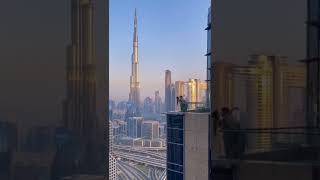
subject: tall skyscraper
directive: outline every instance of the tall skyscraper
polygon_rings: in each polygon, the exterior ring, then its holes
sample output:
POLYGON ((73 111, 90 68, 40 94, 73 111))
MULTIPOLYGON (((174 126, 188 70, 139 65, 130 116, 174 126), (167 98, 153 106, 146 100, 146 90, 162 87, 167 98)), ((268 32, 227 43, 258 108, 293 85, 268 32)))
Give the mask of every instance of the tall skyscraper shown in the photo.
MULTIPOLYGON (((305 120, 306 110, 305 100, 306 82, 306 66, 303 64, 289 64, 285 61, 279 61, 273 64, 278 65, 274 67, 274 103, 275 104, 274 111, 274 125, 276 128, 283 127, 302 127, 307 125, 305 120)), ((290 143, 301 144, 306 142, 305 137, 300 135, 293 135, 289 137, 288 135, 278 135, 274 140, 273 144, 286 144, 290 143)))
POLYGON ((105 74, 106 70, 105 62, 96 60, 95 37, 95 25, 96 20, 95 13, 95 0, 70 0, 71 4, 71 43, 67 48, 66 73, 66 97, 64 101, 63 119, 64 125, 67 128, 79 139, 78 144, 81 149, 80 151, 84 152, 80 158, 80 164, 73 169, 78 172, 82 169, 83 171, 90 172, 96 172, 98 166, 102 166, 106 161, 102 162, 102 159, 107 160, 106 155, 99 150, 98 146, 105 143, 103 131, 106 124, 106 118, 105 111, 107 104, 105 101, 105 88, 104 90, 105 84, 104 77, 95 75, 98 73, 105 74))
MULTIPOLYGON (((247 111, 248 117, 247 122, 245 122, 247 128, 270 128, 274 127, 274 123, 273 110, 274 106, 273 91, 274 86, 273 79, 273 57, 269 56, 261 55, 253 55, 249 57, 249 66, 239 67, 235 69, 235 73, 241 76, 245 79, 246 83, 247 105, 247 111)), ((258 135, 248 137, 248 148, 253 149, 259 149, 266 150, 272 148, 272 139, 271 134, 256 134, 258 135)))
POLYGON ((64 120, 65 126, 77 134, 83 136, 87 136, 91 134, 93 129, 96 125, 96 67, 94 43, 94 4, 92 0, 85 1, 73 0, 71 2, 71 44, 67 48, 67 89, 67 96, 65 102, 64 120))
POLYGON ((130 86, 129 101, 135 105, 135 106, 139 106, 140 104, 140 90, 139 71, 138 50, 138 42, 137 25, 138 27, 137 20, 137 14, 135 9, 134 26, 134 31, 133 44, 132 63, 132 70, 130 78, 130 86))
MULTIPOLYGON (((305 66, 293 64, 288 64, 286 57, 279 56, 251 55, 249 61, 249 65, 245 66, 231 66, 224 74, 229 76, 221 79, 219 85, 226 88, 216 92, 219 92, 217 99, 222 95, 222 91, 228 93, 223 96, 230 98, 225 101, 226 105, 239 107, 242 115, 240 118, 242 128, 275 128, 299 126, 305 126, 304 118, 305 110, 305 103, 304 99, 305 93, 305 81, 306 77, 305 66)), ((248 137, 248 148, 255 149, 268 149, 276 144, 291 143, 295 143, 303 141, 302 136, 289 140, 287 135, 277 135, 275 139, 269 134, 261 134, 248 137)), ((214 73, 222 71, 218 67, 223 67, 217 65, 214 73)))
POLYGON ((160 91, 155 91, 155 98, 154 98, 155 112, 158 114, 162 113, 161 112, 161 98, 159 92, 160 91))
POLYGON ((175 84, 175 92, 176 96, 185 96, 185 82, 183 81, 176 81, 175 84))
POLYGON ((214 88, 211 90, 214 91, 213 96, 214 101, 212 102, 213 104, 214 109, 218 109, 219 110, 223 107, 232 107, 233 105, 233 81, 232 76, 233 68, 236 66, 230 63, 219 62, 215 62, 213 63, 214 69, 214 75, 213 80, 214 88))
POLYGON ((152 99, 150 97, 146 97, 143 104, 143 110, 144 114, 149 114, 154 113, 154 108, 152 99))
POLYGON ((192 103, 190 107, 191 108, 193 109, 197 107, 198 106, 194 103, 202 103, 203 101, 201 97, 206 94, 201 92, 207 89, 207 84, 203 82, 200 81, 200 79, 189 79, 188 83, 187 84, 187 100, 191 103, 192 103))
POLYGON ((171 97, 170 102, 171 100, 170 107, 171 111, 175 111, 176 107, 175 109, 176 105, 176 97, 175 86, 176 85, 172 84, 170 86, 171 96, 170 94, 171 97))
POLYGON ((165 111, 168 112, 173 110, 171 106, 172 104, 172 97, 171 86, 172 88, 171 83, 171 72, 170 70, 166 70, 165 73, 165 111))

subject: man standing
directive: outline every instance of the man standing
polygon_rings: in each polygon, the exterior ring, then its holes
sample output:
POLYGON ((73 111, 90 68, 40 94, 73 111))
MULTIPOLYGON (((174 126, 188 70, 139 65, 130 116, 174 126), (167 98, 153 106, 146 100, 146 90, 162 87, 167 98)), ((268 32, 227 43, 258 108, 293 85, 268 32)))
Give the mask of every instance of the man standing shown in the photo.
POLYGON ((239 133, 234 131, 239 130, 240 126, 240 124, 239 122, 235 120, 233 113, 233 112, 235 109, 230 110, 229 108, 225 107, 223 108, 222 109, 222 127, 224 131, 223 135, 225 154, 226 158, 234 158, 238 156, 238 147, 241 147, 238 145, 238 141, 239 133))
POLYGON ((180 96, 179 102, 180 102, 181 113, 182 112, 187 112, 188 108, 188 104, 187 101, 182 97, 184 96, 180 96))

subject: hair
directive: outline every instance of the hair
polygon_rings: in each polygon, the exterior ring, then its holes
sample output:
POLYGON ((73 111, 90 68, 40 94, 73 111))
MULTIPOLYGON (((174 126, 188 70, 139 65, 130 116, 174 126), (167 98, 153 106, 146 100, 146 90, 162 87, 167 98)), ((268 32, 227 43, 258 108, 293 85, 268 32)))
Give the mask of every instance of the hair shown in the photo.
POLYGON ((222 113, 226 113, 230 112, 230 109, 228 107, 224 107, 221 109, 222 113))
POLYGON ((213 113, 213 117, 215 118, 219 117, 219 111, 217 110, 216 109, 213 113))

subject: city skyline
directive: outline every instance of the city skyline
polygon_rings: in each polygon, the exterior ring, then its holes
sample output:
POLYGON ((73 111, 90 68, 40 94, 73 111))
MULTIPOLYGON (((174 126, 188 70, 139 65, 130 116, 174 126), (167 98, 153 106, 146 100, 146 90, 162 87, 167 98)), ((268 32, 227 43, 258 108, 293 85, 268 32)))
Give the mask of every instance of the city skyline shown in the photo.
POLYGON ((172 76, 173 82, 181 80, 186 81, 190 78, 198 78, 205 81, 206 76, 205 72, 206 64, 205 60, 206 38, 206 34, 204 30, 206 27, 207 11, 209 2, 199 2, 192 0, 188 3, 176 2, 174 3, 170 2, 171 6, 167 7, 167 1, 162 2, 150 3, 144 1, 121 3, 114 1, 110 1, 110 73, 110 99, 118 101, 128 100, 129 86, 130 82, 128 78, 131 72, 129 63, 131 59, 132 46, 133 22, 135 8, 137 8, 137 14, 139 21, 139 62, 141 97, 141 101, 147 97, 152 97, 155 91, 159 90, 161 97, 164 97, 164 78, 166 69, 172 70, 172 76), (185 70, 185 64, 189 64, 193 69, 185 70), (192 7, 196 12, 192 14, 188 12, 192 7), (178 13, 174 11, 177 7, 182 10, 178 13), (162 26, 158 26, 156 22, 161 22, 162 26), (166 43, 166 46, 161 45, 166 43), (115 8, 117 12, 113 11, 115 8), (116 7, 121 6, 121 8, 116 7))

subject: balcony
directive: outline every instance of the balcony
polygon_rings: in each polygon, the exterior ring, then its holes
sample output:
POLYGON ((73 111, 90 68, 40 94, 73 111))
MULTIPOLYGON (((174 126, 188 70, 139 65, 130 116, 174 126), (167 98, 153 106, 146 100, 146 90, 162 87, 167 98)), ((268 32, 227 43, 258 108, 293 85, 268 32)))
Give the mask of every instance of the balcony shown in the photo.
POLYGON ((307 127, 289 127, 285 128, 248 129, 226 130, 218 130, 213 139, 211 165, 211 177, 215 180, 253 180, 257 179, 262 180, 281 180, 285 179, 296 180, 316 180, 320 179, 320 129, 307 127), (233 143, 235 144, 234 149, 236 155, 232 157, 226 157, 224 151, 224 134, 233 134, 237 137, 233 143))

